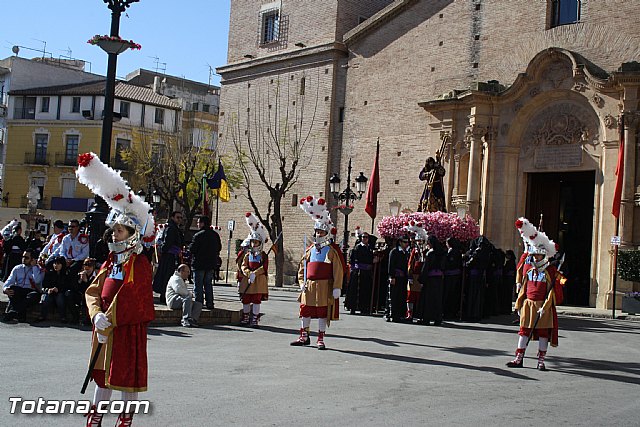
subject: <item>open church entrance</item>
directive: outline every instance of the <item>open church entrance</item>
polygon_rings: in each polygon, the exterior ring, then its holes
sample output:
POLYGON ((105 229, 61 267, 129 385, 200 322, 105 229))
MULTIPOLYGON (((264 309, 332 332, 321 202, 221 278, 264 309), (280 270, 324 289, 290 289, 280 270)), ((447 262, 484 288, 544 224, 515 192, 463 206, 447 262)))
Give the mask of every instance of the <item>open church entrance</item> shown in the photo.
POLYGON ((569 280, 565 288, 564 300, 566 305, 588 306, 591 280, 590 276, 591 268, 592 240, 594 205, 595 171, 580 172, 534 173, 528 174, 526 217, 537 226, 541 214, 543 214, 543 230, 552 239, 560 245, 560 250, 566 253, 565 262, 561 269, 569 280))

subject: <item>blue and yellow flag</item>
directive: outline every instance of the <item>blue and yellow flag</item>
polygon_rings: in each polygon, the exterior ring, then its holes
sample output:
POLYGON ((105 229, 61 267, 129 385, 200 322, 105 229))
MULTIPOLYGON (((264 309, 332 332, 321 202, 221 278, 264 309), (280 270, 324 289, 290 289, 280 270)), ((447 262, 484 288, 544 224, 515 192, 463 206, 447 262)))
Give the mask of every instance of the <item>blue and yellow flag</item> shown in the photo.
POLYGON ((212 178, 206 180, 209 187, 213 190, 213 195, 223 202, 228 202, 230 199, 230 193, 228 184, 227 180, 221 160, 219 159, 218 169, 215 173, 212 178))

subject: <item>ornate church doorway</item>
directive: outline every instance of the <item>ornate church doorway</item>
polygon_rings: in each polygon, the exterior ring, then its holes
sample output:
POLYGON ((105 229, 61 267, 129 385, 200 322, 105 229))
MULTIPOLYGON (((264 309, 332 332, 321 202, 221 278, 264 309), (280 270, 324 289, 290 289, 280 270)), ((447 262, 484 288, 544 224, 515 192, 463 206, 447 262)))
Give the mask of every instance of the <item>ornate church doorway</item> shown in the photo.
POLYGON ((576 172, 529 173, 527 179, 526 217, 537 226, 541 214, 543 214, 543 230, 552 239, 560 245, 560 250, 566 253, 565 260, 562 270, 569 280, 565 288, 564 305, 589 306, 589 300, 591 281, 592 240, 594 212, 595 171, 576 172))

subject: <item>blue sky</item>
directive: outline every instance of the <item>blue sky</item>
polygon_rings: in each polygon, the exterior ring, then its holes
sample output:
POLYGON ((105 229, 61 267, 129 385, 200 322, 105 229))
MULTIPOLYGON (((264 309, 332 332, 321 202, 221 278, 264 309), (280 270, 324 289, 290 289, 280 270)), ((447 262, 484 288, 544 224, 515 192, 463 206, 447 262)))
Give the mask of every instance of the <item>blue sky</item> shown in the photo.
MULTIPOLYGON (((123 14, 120 25, 120 36, 143 45, 141 51, 128 50, 118 56, 117 77, 122 77, 139 67, 155 71, 157 62, 161 70, 166 67, 167 74, 207 83, 209 79, 209 66, 214 68, 226 64, 230 0, 140 0, 127 10, 128 17, 123 14)), ((0 34, 0 57, 4 58, 13 55, 11 48, 15 45, 42 50, 46 41, 47 56, 67 56, 70 48, 72 57, 91 62, 91 72, 106 75, 107 55, 99 47, 90 45, 85 42, 95 34, 108 34, 110 29, 111 12, 102 0, 5 0, 3 5, 2 30, 0 34)), ((18 56, 29 58, 43 54, 22 47, 18 56)), ((213 74, 212 84, 219 84, 219 76, 213 74)))

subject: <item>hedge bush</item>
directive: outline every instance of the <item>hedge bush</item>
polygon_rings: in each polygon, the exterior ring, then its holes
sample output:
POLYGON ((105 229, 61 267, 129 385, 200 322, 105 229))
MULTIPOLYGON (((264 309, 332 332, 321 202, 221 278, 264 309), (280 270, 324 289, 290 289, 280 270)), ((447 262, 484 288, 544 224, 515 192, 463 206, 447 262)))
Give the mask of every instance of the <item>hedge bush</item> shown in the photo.
POLYGON ((618 266, 617 266, 619 277, 624 280, 638 282, 640 282, 640 250, 636 249, 630 250, 620 250, 618 253, 618 266))

